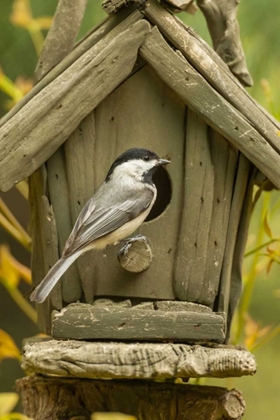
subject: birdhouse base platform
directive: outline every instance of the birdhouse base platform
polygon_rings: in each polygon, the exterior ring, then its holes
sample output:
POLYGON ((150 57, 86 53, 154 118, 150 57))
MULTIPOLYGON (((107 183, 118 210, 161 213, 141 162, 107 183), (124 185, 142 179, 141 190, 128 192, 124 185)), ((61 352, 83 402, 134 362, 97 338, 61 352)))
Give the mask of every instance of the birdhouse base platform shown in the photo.
POLYGON ((225 339, 225 314, 214 312, 206 306, 182 301, 156 301, 142 302, 133 306, 130 299, 119 302, 115 302, 109 299, 96 299, 93 304, 77 303, 71 304, 59 311, 53 311, 52 318, 52 337, 60 339, 99 340, 112 340, 155 341, 198 342, 212 342, 223 343, 225 339))
POLYGON ((39 339, 35 337, 26 341, 23 350, 22 369, 29 373, 38 373, 46 375, 57 375, 65 377, 72 377, 98 379, 134 379, 159 380, 181 378, 193 378, 210 377, 214 378, 237 377, 248 375, 253 375, 256 371, 256 362, 254 356, 249 352, 245 350, 223 345, 212 345, 208 346, 166 343, 150 343, 94 342, 66 340, 39 339))

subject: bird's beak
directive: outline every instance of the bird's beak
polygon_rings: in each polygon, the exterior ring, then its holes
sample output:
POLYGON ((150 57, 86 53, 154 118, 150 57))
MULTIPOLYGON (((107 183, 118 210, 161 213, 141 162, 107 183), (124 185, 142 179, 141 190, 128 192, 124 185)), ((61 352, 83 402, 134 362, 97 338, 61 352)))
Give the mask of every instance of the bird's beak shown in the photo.
POLYGON ((168 160, 164 159, 159 159, 158 162, 158 166, 163 166, 167 164, 168 164, 172 163, 168 160))

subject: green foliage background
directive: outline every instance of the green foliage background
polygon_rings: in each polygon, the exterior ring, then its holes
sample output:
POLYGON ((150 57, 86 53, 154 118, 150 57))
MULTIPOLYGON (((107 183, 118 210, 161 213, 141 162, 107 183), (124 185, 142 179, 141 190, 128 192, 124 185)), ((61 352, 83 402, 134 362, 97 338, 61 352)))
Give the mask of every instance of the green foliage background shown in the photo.
MULTIPOLYGON (((254 80, 254 87, 249 89, 250 94, 279 119, 280 115, 280 50, 279 46, 280 32, 280 2, 276 0, 242 0, 239 7, 239 20, 242 40, 247 60, 248 67, 254 80), (261 82, 265 78, 269 83, 271 91, 265 94, 261 82)), ((219 380, 206 382, 217 385, 237 388, 242 391, 247 404, 246 420, 260 419, 265 417, 271 420, 279 419, 280 405, 279 376, 280 367, 280 337, 278 336, 255 351, 259 367, 256 377, 233 379, 226 381, 219 380)), ((14 82, 18 76, 32 77, 36 65, 37 57, 35 49, 29 34, 25 29, 11 24, 10 20, 13 4, 13 0, 0 0, 0 65, 3 72, 14 82)), ((250 316, 262 326, 271 325, 275 326, 280 323, 279 297, 280 281, 280 264, 274 264, 268 276, 264 270, 259 270, 254 281, 255 285, 250 307, 250 316)), ((267 193, 258 204, 251 223, 249 242, 253 241, 263 220, 261 214, 266 199, 269 213, 279 200, 279 191, 271 194, 267 193)), ((106 16, 101 9, 101 0, 88 0, 88 6, 80 33, 80 37, 94 25, 100 22, 106 16)), ((183 14, 179 15, 186 23, 195 28, 198 33, 210 44, 210 41, 203 15, 198 11, 194 16, 183 14)), ((34 16, 53 15, 57 4, 57 0, 30 0, 31 6, 34 16)), ((270 218, 270 227, 275 237, 280 237, 280 220, 279 206, 270 218)), ((8 369, 0 365, 0 381, 2 390, 10 391, 10 378, 3 376, 13 371, 12 367, 8 369)), ((6 112, 5 105, 8 98, 4 93, 0 91, 0 116, 6 112)), ((19 346, 22 332, 20 327, 13 326, 13 335, 19 346)), ((244 272, 250 270, 253 258, 246 258, 244 272)), ((22 206, 22 212, 27 213, 27 207, 22 206)), ((263 232, 263 242, 269 238, 263 232)), ((1 235, 0 242, 4 242, 1 235)))

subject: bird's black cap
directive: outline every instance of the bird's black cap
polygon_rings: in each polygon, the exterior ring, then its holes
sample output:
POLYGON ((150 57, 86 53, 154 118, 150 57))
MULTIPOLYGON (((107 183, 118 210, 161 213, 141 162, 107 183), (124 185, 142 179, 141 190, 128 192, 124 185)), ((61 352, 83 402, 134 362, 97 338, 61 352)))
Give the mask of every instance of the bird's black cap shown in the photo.
POLYGON ((148 160, 159 159, 158 155, 155 153, 147 149, 141 148, 131 148, 133 149, 129 149, 120 155, 113 163, 110 168, 106 177, 105 182, 109 180, 111 175, 116 167, 123 163, 128 161, 137 159, 148 160))

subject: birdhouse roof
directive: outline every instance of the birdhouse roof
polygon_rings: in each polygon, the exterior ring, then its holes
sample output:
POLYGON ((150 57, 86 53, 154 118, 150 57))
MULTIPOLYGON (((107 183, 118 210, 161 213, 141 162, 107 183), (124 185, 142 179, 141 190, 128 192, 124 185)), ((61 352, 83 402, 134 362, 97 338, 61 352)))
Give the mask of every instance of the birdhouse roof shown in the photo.
POLYGON ((45 76, 0 122, 0 189, 5 192, 18 182, 28 177, 48 159, 57 150, 88 114, 137 69, 137 57, 141 57, 158 75, 194 112, 244 154, 276 187, 280 188, 280 124, 254 101, 218 55, 189 27, 185 25, 158 3, 151 0, 143 12, 128 8, 109 18, 78 43, 72 52, 45 76))

